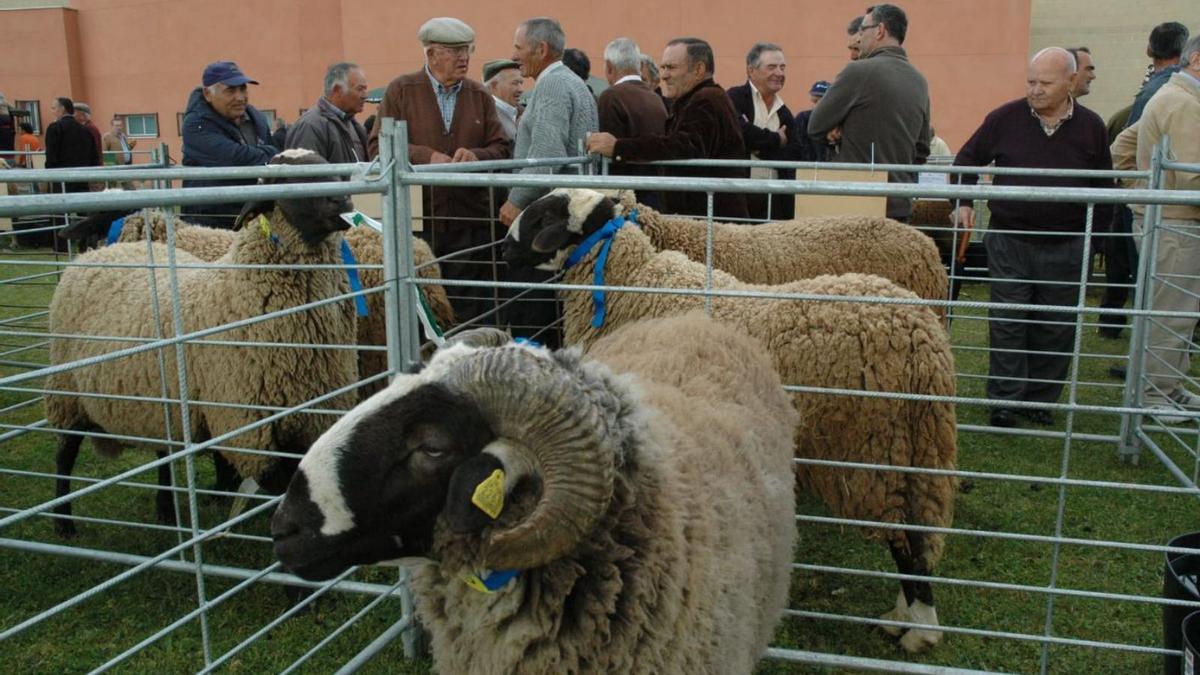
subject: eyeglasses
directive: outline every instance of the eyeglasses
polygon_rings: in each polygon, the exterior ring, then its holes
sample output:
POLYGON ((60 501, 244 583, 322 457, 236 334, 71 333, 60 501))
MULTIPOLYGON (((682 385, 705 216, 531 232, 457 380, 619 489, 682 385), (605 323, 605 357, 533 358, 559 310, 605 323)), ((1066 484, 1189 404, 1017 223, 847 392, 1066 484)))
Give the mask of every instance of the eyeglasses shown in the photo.
POLYGON ((865 24, 861 24, 858 32, 861 33, 865 31, 879 26, 881 24, 872 24, 871 25, 865 24))

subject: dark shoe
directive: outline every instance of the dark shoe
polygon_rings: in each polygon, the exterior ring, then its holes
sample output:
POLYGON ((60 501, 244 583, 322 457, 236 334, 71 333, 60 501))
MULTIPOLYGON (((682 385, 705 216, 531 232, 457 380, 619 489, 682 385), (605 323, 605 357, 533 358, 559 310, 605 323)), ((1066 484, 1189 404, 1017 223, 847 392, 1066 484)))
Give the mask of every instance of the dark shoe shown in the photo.
POLYGON ((1055 421, 1054 415, 1049 410, 1029 409, 1021 409, 1018 414, 1031 422, 1040 425, 1053 425, 1055 421))
POLYGON ((1103 326, 1098 329, 1098 333, 1101 338, 1115 340, 1120 339, 1123 328, 1103 326))
POLYGON ((1125 366, 1111 366, 1108 370, 1109 375, 1114 378, 1122 380, 1126 379, 1127 369, 1125 366))
POLYGON ((1009 428, 1018 427, 1018 422, 1013 411, 1008 409, 1001 408, 997 409, 993 409, 990 416, 990 425, 998 427, 1009 428))

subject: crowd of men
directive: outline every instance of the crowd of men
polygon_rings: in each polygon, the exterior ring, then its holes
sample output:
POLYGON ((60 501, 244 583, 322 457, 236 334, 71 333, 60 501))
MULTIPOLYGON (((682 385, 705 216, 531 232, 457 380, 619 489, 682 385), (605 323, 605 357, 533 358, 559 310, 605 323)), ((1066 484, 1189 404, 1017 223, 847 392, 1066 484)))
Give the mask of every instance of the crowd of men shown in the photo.
MULTIPOLYGON (((428 20, 417 33, 426 60, 420 69, 390 80, 378 115, 407 121, 410 162, 424 164, 578 156, 580 149, 610 159, 612 174, 638 176, 791 178, 789 171, 768 168, 654 167, 645 162, 676 159, 825 161, 909 165, 924 163, 934 146, 947 155, 950 149, 932 134, 929 83, 906 56, 908 18, 899 6, 879 3, 849 22, 846 45, 851 60, 832 81, 817 81, 808 91, 812 107, 794 114, 779 95, 786 81, 786 55, 777 43, 755 43, 746 55, 746 83, 726 90, 714 81, 714 52, 706 40, 685 36, 668 41, 657 64, 630 38, 616 38, 604 48, 604 74, 610 86, 597 97, 587 83, 587 55, 568 49, 563 27, 553 18, 531 18, 516 26, 511 58, 486 62, 481 83, 466 77, 475 48, 475 31, 462 20, 445 17, 428 20)), ((1117 167, 1147 169, 1154 145, 1169 135, 1176 159, 1200 163, 1200 42, 1180 23, 1155 26, 1146 52, 1154 64, 1132 104, 1107 123, 1081 103, 1097 74, 1096 62, 1088 48, 1046 48, 1029 61, 1026 95, 992 110, 953 159, 957 166, 1108 170, 1117 167)), ((986 246, 993 303, 1057 306, 1077 304, 1084 257, 1085 204, 991 200, 986 246)), ((987 392, 993 426, 1054 423, 1048 406, 1060 398, 1075 337, 1075 317, 1060 312, 993 309, 989 323, 990 359, 987 392)), ((280 149, 262 114, 249 104, 248 84, 258 84, 230 61, 208 65, 190 98, 183 126, 183 163, 192 166, 261 165, 280 149)), ((447 278, 495 279, 490 243, 546 190, 519 186, 498 194, 488 188, 448 187, 424 189, 425 236, 438 256, 464 252, 442 268, 447 278)), ((284 145, 312 149, 332 162, 369 161, 379 153, 380 124, 367 129, 357 121, 367 93, 367 74, 353 62, 330 65, 321 98, 287 130, 284 145)), ((1167 230, 1155 248, 1157 267, 1190 280, 1155 290, 1155 308, 1196 311, 1200 288, 1200 229, 1200 206, 1165 207, 1167 230)), ((1154 323, 1147 401, 1159 409, 1162 422, 1182 422, 1181 408, 1200 407, 1200 396, 1183 388, 1193 318, 1154 323)), ((99 164, 102 139, 79 105, 59 98, 46 140, 49 167, 99 164)), ((789 219, 792 200, 722 191, 711 204, 716 218, 750 221, 789 219)), ((1103 307, 1121 307, 1138 252, 1127 235, 1105 238, 1110 284, 1103 307)), ((675 214, 704 215, 709 209, 707 192, 638 192, 638 200, 675 214)), ((1108 178, 999 175, 994 185, 1111 188, 1108 178)), ((1094 208, 1094 230, 1141 233, 1145 208, 1131 209, 1094 208)), ((460 317, 485 314, 493 291, 467 288, 454 302, 460 317)), ((228 227, 240 204, 206 206, 198 222, 228 227)), ((127 161, 132 144, 116 125, 102 147, 127 161)), ((887 199, 887 216, 907 223, 913 202, 899 197, 887 199)), ((1167 189, 1200 189, 1200 176, 1167 172, 1167 189)), ((959 228, 974 227, 975 210, 964 204, 952 216, 959 228)), ((1100 333, 1116 338, 1124 324, 1106 315, 1100 333)), ((574 166, 520 168, 523 173, 574 172, 574 166)), ((893 171, 889 182, 915 183, 911 172, 893 171)), ((515 323, 540 323, 547 316, 507 317, 515 323)), ((233 181, 187 181, 190 186, 228 184, 233 181)), ((973 185, 979 176, 965 173, 960 182, 973 185)))

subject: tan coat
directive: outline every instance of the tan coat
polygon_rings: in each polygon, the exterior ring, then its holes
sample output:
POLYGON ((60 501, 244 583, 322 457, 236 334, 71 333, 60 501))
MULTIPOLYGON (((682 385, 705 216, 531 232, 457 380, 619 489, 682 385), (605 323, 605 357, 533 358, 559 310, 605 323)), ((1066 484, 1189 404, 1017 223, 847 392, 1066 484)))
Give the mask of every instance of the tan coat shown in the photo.
MULTIPOLYGON (((1173 160, 1186 163, 1200 163, 1200 123, 1200 85, 1183 73, 1175 73, 1151 100, 1137 123, 1123 131, 1112 144, 1111 149, 1115 170, 1148 170, 1154 147, 1164 135, 1170 137, 1170 149, 1173 160)), ((1164 170, 1162 186, 1166 189, 1200 191, 1200 174, 1164 170)), ((1162 207, 1162 218, 1200 220, 1200 205, 1169 205, 1162 207)), ((1130 207, 1135 213, 1144 214, 1145 206, 1135 204, 1130 207)), ((1136 187, 1145 187, 1145 181, 1136 181, 1136 187)))
MULTIPOLYGON (((102 151, 107 157, 107 153, 117 153, 115 156, 117 160, 116 163, 124 163, 123 159, 120 155, 123 151, 120 140, 114 132, 110 131, 103 134, 101 143, 102 151)), ((126 135, 126 141, 131 152, 137 145, 136 139, 130 138, 126 135)))

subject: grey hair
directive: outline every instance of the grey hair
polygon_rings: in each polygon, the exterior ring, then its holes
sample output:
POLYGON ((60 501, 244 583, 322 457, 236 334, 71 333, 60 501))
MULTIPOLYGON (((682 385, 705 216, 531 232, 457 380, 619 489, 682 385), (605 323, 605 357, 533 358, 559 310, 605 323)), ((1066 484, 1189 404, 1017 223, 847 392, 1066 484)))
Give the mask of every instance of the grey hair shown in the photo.
POLYGON ((323 92, 326 99, 330 96, 336 86, 341 86, 344 91, 349 89, 349 75, 351 71, 360 68, 358 64, 350 62, 339 62, 329 66, 325 75, 323 92))
POLYGON ((611 41, 604 50, 604 58, 617 72, 639 72, 642 56, 638 46, 631 38, 620 37, 611 41))
POLYGON ((659 69, 653 58, 643 53, 640 58, 642 66, 646 68, 652 80, 653 79, 659 79, 659 69))
POLYGON ((757 68, 761 61, 761 57, 764 52, 776 51, 783 53, 783 48, 774 43, 766 42, 759 42, 754 45, 747 54, 746 59, 746 65, 751 68, 757 68))
POLYGON ((1200 34, 1191 37, 1185 44, 1181 52, 1181 62, 1185 64, 1190 61, 1192 55, 1200 51, 1200 34))
POLYGON ((1044 48, 1038 52, 1031 58, 1030 63, 1032 63, 1045 55, 1053 53, 1058 53, 1066 56, 1069 64, 1069 72, 1073 73, 1077 72, 1078 65, 1074 55, 1069 51, 1061 47, 1053 46, 1044 48))
POLYGON ((561 56, 565 48, 566 40, 565 33, 558 21, 549 17, 536 17, 524 21, 520 26, 525 29, 525 38, 528 43, 546 43, 550 51, 550 55, 554 57, 561 56))

